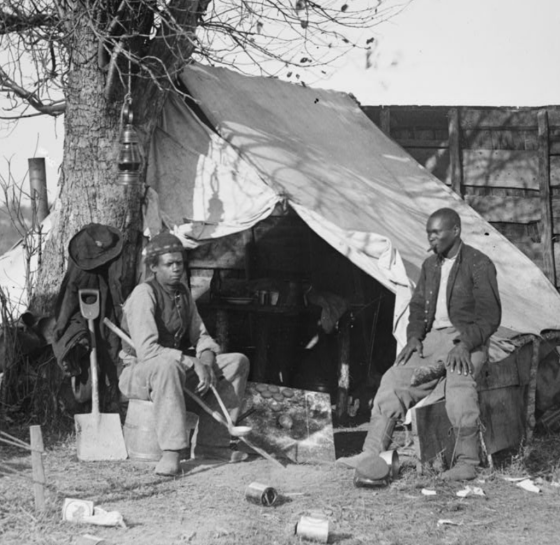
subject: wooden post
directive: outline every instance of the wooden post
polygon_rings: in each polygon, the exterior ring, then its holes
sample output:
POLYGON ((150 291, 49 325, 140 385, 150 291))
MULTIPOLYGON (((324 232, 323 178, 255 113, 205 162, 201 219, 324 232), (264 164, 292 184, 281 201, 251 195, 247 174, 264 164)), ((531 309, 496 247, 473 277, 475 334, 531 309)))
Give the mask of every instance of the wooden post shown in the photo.
POLYGON ((35 507, 37 511, 45 511, 45 486, 46 482, 42 456, 44 451, 43 439, 42 437, 41 428, 39 425, 30 426, 30 444, 32 451, 31 456, 33 480, 35 507))
POLYGON ((216 340, 220 346, 223 352, 227 352, 229 348, 229 319, 227 311, 223 309, 216 309, 216 340))
MULTIPOLYGON (((48 208, 47 185, 45 163, 45 158, 28 158, 30 189, 30 195, 33 208, 33 223, 40 224, 49 214, 48 208)), ((34 224, 34 228, 38 225, 34 224)))
POLYGON ((391 132, 390 124, 391 120, 391 116, 390 107, 386 106, 381 107, 380 114, 380 127, 383 132, 388 136, 390 136, 391 132))
POLYGON ((551 203, 550 175, 549 134, 548 114, 546 109, 542 109, 537 113, 538 127, 538 174, 540 194, 541 212, 541 238, 543 261, 543 271, 552 284, 556 286, 553 235, 553 227, 551 203))
POLYGON ((460 123, 459 108, 450 108, 449 113, 448 125, 449 141, 450 169, 451 188, 460 196, 463 197, 462 190, 463 181, 462 160, 462 154, 460 132, 460 123))
POLYGON ((339 420, 343 417, 347 410, 350 381, 350 370, 349 366, 350 360, 350 315, 346 314, 340 319, 339 342, 338 384, 336 414, 339 420))

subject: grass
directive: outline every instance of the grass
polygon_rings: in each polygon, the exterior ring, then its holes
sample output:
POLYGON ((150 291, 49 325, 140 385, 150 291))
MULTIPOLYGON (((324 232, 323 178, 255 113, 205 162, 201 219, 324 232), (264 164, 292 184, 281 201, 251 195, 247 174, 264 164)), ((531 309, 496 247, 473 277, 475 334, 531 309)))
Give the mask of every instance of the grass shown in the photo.
MULTIPOLYGON (((559 472, 560 436, 540 435, 519 453, 503 455, 494 468, 482 470, 479 481, 470 484, 483 488, 486 497, 457 498, 456 493, 465 484, 447 484, 438 479, 433 469, 418 477, 414 463, 406 463, 401 469, 400 476, 387 488, 359 489, 352 485, 352 473, 329 464, 315 465, 291 465, 282 470, 261 459, 238 465, 187 462, 181 479, 158 478, 149 464, 126 462, 83 463, 76 460, 74 435, 60 432, 46 437, 47 452, 45 458, 47 478, 51 486, 47 494, 47 511, 41 514, 35 514, 31 482, 19 478, 0 476, 0 543, 5 544, 73 544, 79 536, 87 533, 97 535, 116 545, 171 544, 236 545, 290 545, 302 542, 294 533, 296 524, 303 515, 319 510, 330 522, 329 543, 390 545, 457 544, 557 544, 560 525, 557 515, 560 504, 559 472), (124 517, 129 529, 87 526, 61 521, 61 508, 65 497, 88 499, 107 510, 118 510, 124 517), (282 497, 276 506, 267 508, 248 503, 244 496, 245 487, 254 480, 276 487, 282 497), (522 490, 502 477, 522 475, 536 477, 543 492, 535 494, 522 490), (423 496, 422 488, 436 490, 436 496, 423 496), (449 520, 458 525, 438 525, 439 520, 449 520)), ((0 447, 2 460, 20 467, 29 474, 29 455, 15 449, 0 447)))

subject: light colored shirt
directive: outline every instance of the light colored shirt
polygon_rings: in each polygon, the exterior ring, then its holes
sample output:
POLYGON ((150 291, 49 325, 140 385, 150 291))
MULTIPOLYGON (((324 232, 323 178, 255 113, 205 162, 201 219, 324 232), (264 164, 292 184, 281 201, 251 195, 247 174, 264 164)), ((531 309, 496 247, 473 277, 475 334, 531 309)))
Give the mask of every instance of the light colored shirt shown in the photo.
POLYGON ((437 299, 436 308, 433 326, 433 329, 441 329, 453 326, 450 320, 447 305, 447 287, 450 273, 457 256, 451 258, 444 258, 441 267, 441 277, 437 299))
MULTIPOLYGON (((164 347, 158 343, 158 330, 155 316, 157 303, 153 290, 149 284, 143 282, 135 288, 125 303, 123 308, 125 319, 122 324, 129 332, 135 348, 135 354, 131 354, 124 346, 119 355, 125 365, 134 363, 137 359, 144 362, 155 360, 163 362, 167 360, 180 360, 189 368, 193 366, 192 358, 185 356, 179 349, 164 347)), ((190 293, 187 291, 188 310, 187 329, 190 341, 196 349, 196 355, 198 359, 203 351, 210 350, 217 354, 221 353, 220 347, 209 334, 200 316, 190 293)))

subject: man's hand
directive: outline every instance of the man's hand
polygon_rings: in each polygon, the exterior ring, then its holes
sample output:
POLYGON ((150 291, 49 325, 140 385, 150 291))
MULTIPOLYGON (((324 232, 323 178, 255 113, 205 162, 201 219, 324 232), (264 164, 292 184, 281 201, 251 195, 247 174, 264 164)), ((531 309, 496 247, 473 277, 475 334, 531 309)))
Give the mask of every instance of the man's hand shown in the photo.
POLYGON ((422 342, 418 339, 413 337, 408 341, 406 346, 403 349, 398 355, 396 359, 395 365, 404 365, 409 359, 414 352, 418 352, 419 356, 423 359, 423 346, 422 342))
POLYGON ((195 360, 194 367, 195 372, 199 378, 199 382, 195 390, 196 393, 203 395, 207 392, 210 386, 215 386, 217 381, 214 371, 215 355, 212 351, 206 350, 200 356, 200 358, 195 360))
POLYGON ((462 342, 458 342, 447 356, 446 365, 449 371, 453 372, 457 370, 458 374, 471 375, 475 372, 471 360, 470 352, 462 342))

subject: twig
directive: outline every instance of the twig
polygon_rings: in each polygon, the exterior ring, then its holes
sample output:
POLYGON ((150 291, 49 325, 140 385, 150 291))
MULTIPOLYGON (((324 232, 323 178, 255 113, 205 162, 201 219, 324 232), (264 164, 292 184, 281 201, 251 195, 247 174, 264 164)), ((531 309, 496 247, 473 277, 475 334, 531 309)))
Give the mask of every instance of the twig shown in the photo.
POLYGON ((31 447, 27 445, 22 445, 16 442, 0 437, 0 442, 13 446, 20 448, 26 449, 27 450, 32 451, 31 447))
POLYGON ((19 439, 5 432, 1 431, 0 432, 0 436, 4 436, 5 438, 10 440, 16 443, 23 448, 25 448, 30 449, 30 445, 19 439))

